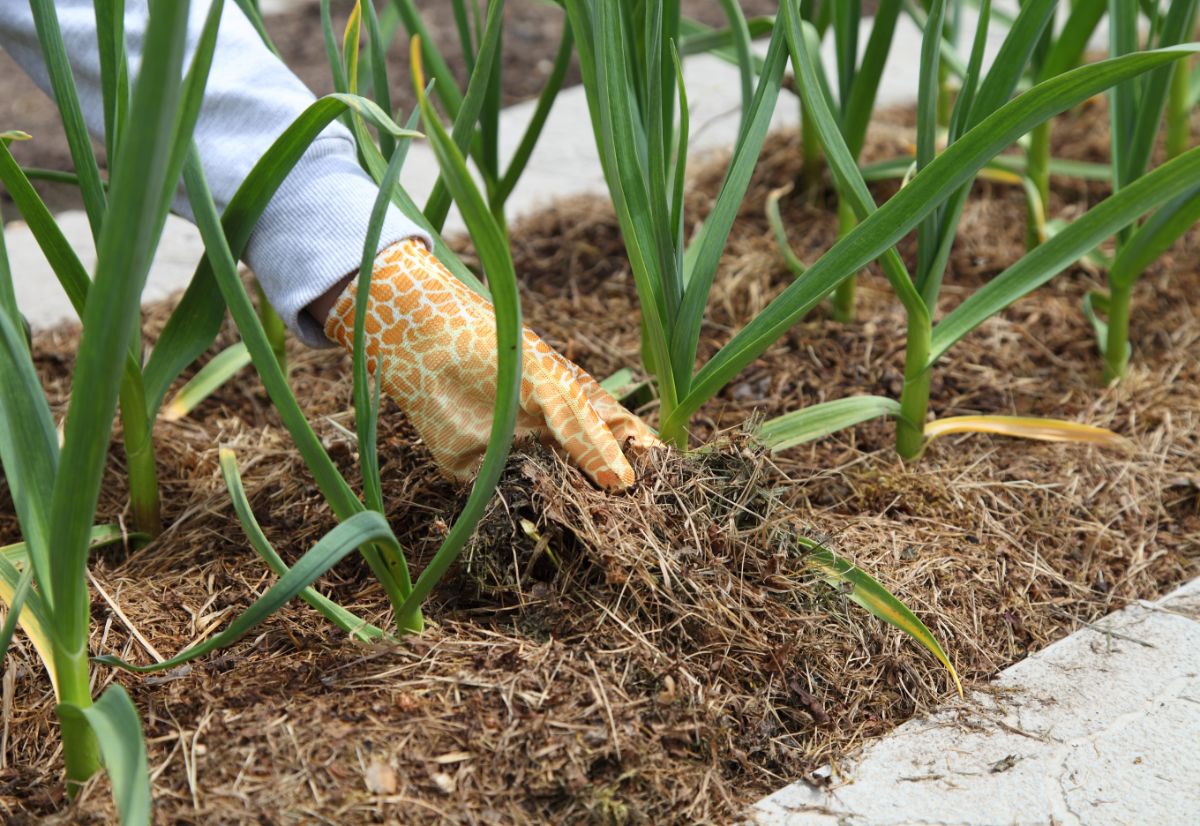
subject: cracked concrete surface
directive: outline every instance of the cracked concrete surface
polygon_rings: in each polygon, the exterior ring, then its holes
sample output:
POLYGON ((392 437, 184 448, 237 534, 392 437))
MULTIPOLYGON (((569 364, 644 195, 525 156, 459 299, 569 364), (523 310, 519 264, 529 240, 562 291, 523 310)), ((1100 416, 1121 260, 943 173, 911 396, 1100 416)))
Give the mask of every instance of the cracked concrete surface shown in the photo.
POLYGON ((1197 579, 1157 602, 1140 602, 1075 633, 1005 671, 985 693, 975 692, 967 701, 922 720, 912 721, 872 744, 836 774, 828 790, 797 783, 761 801, 752 815, 760 826, 936 824, 1184 824, 1200 823, 1200 585, 1197 579))

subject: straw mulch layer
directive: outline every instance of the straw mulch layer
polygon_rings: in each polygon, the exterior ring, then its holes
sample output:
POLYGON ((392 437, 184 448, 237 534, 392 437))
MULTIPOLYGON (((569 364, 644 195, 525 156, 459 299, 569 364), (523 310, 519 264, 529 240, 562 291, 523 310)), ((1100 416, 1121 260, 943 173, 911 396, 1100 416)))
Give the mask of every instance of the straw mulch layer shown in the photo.
MULTIPOLYGON (((974 412, 1049 415, 1111 427, 1133 440, 1131 454, 976 436, 947 438, 910 466, 894 456, 890 423, 873 423, 773 457, 763 455, 737 433, 746 420, 856 393, 900 392, 903 318, 876 270, 862 277, 858 324, 839 326, 818 310, 757 361, 696 418, 695 439, 710 451, 637 456, 643 484, 627 495, 603 495, 542 447, 520 451, 478 537, 427 606, 428 632, 393 646, 357 647, 301 604, 291 605, 229 650, 151 679, 99 672, 128 686, 144 716, 160 822, 728 822, 749 802, 935 706, 957 702, 946 675, 929 655, 807 574, 793 539, 797 530, 824 537, 914 607, 942 640, 968 685, 983 690, 996 671, 1133 599, 1152 597, 1197 573, 1200 517, 1195 457, 1200 454, 1200 276, 1195 232, 1146 274, 1135 294, 1133 367, 1121 386, 1100 388, 1094 343, 1078 306, 1100 277, 1077 267, 969 337, 935 371, 932 408, 937 416, 974 412)), ((94 648, 146 662, 212 633, 273 581, 245 542, 218 477, 217 445, 235 447, 255 510, 282 553, 293 559, 334 524, 253 376, 246 374, 186 421, 157 430, 169 530, 148 549, 97 552, 94 648)), ((637 362, 638 324, 633 288, 609 206, 577 200, 526 221, 513 233, 528 321, 597 376, 637 362)), ((73 807, 62 800, 52 696, 29 646, 21 643, 3 681, 0 809, 9 822, 106 820, 112 816, 102 779, 73 807)), ((772 139, 716 285, 702 352, 709 353, 789 281, 760 217, 765 192, 797 175, 794 136, 772 139)), ((420 569, 464 500, 465 491, 442 480, 401 416, 388 407, 380 428, 390 518, 420 569)), ((1024 207, 1018 191, 980 183, 967 210, 945 292, 948 307, 1021 253, 1024 207)), ((334 352, 296 352, 292 380, 316 427, 348 474, 354 474, 354 448, 333 424, 351 425, 347 358, 334 352)), ((372 622, 385 623, 384 599, 362 562, 347 561, 320 585, 372 622)), ((826 192, 811 206, 794 194, 783 204, 798 252, 812 258, 835 233, 826 192)), ((61 409, 76 332, 62 329, 37 338, 39 366, 61 409)), ((1095 152, 1104 114, 1086 109, 1055 151, 1075 158, 1095 152)), ((902 115, 877 125, 872 154, 886 157, 910 138, 902 115)), ((1103 194, 1058 181, 1054 212, 1069 217, 1103 194)), ((119 449, 102 505, 106 520, 122 518, 119 449)), ((0 492, 0 544, 18 537, 8 498, 0 492)), ((693 207, 711 197, 720 173, 699 173, 693 207)))

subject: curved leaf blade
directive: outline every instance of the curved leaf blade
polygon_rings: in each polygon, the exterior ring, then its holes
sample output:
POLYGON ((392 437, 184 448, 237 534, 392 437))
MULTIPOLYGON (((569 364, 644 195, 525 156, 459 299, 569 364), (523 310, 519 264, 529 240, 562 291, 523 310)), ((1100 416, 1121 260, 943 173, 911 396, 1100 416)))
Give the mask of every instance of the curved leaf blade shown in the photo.
POLYGON ((244 342, 238 342, 215 356, 199 370, 193 378, 188 381, 162 409, 161 416, 163 420, 171 422, 177 421, 187 416, 201 403, 251 363, 250 354, 244 342))
POLYGON ((61 703, 56 710, 60 718, 73 717, 85 721, 95 734, 99 744, 102 760, 111 782, 114 800, 123 826, 150 826, 152 814, 152 800, 148 762, 139 714, 127 693, 119 684, 112 684, 93 705, 84 707, 61 703))
MULTIPOLYGON (((488 3, 487 20, 474 68, 471 72, 465 95, 454 120, 451 136, 461 153, 467 150, 476 132, 476 127, 486 102, 500 44, 504 5, 504 0, 493 0, 488 3)), ((428 199, 423 214, 440 234, 451 205, 451 196, 444 180, 439 176, 428 199)))
POLYGON ((740 130, 734 152, 712 209, 706 218, 694 243, 697 249, 693 265, 687 274, 683 301, 671 330, 670 353, 673 357, 676 380, 682 388, 690 388, 692 381, 680 382, 685 375, 691 379, 703 317, 719 261, 762 148, 779 93, 788 55, 786 35, 781 26, 772 35, 764 65, 750 108, 745 117, 745 127, 740 130))
POLYGON ((110 432, 140 308, 140 299, 162 228, 158 220, 163 189, 175 182, 168 179, 172 141, 189 140, 191 136, 174 134, 175 118, 183 89, 182 70, 186 42, 188 10, 186 4, 160 4, 150 16, 146 32, 147 45, 133 95, 127 129, 113 163, 114 172, 104 224, 97 241, 96 277, 83 312, 83 330, 64 430, 61 471, 56 477, 51 505, 55 520, 50 528, 55 565, 50 578, 38 583, 53 592, 58 634, 67 641, 86 639, 87 613, 66 608, 67 604, 87 604, 86 583, 82 576, 109 443, 110 432))
POLYGON ((924 431, 927 441, 951 434, 980 433, 1051 442, 1087 443, 1105 447, 1131 448, 1131 444, 1126 438, 1108 429, 1096 426, 1048 418, 995 415, 967 415, 939 419, 926 424, 924 431))
POLYGON ((1142 272, 1200 220, 1200 183, 1195 188, 1158 209, 1129 239, 1121 248, 1112 263, 1109 275, 1110 284, 1120 287, 1129 287, 1135 282, 1142 272))
MULTIPOLYGON (((0 634, 0 662, 6 656, 15 628, 19 625, 31 641, 48 674, 56 695, 58 695, 58 682, 53 653, 53 644, 48 630, 52 624, 41 594, 30 587, 35 570, 29 563, 29 550, 25 541, 0 547, 0 600, 10 608, 0 634)), ((127 534, 119 525, 99 525, 92 529, 90 548, 96 548, 141 535, 127 534)))
MULTIPOLYGON (((36 375, 24 337, 6 314, 0 313, 0 460, 37 579, 44 589, 51 581, 50 538, 53 524, 51 504, 60 455, 57 433, 46 398, 36 375)), ((53 597, 47 592, 47 603, 53 606, 53 597)))
POLYGON ((900 403, 888 397, 863 395, 851 397, 813 405, 766 421, 755 430, 755 438, 770 450, 777 451, 803 444, 881 416, 899 416, 901 411, 900 403))
MULTIPOLYGON (((384 506, 377 447, 378 400, 382 385, 381 378, 377 374, 374 395, 370 389, 366 350, 366 323, 375 256, 379 253, 379 243, 387 209, 398 186, 398 178, 406 156, 406 150, 392 153, 381 181, 369 219, 357 279, 355 298, 355 319, 353 335, 353 399, 364 497, 368 507, 383 514, 384 506)), ((406 592, 412 588, 405 565, 398 572, 400 576, 399 587, 406 592)), ((381 369, 381 362, 377 362, 377 369, 381 369)))
POLYGON ((93 237, 99 241, 108 205, 105 190, 101 182, 99 167, 86 126, 74 77, 61 31, 53 0, 29 0, 29 9, 34 21, 40 47, 57 104, 74 167, 80 179, 80 188, 93 237))
POLYGON ((401 618, 419 611, 421 604, 457 557, 482 517, 499 481, 512 446, 518 408, 522 366, 522 320, 515 270, 505 236, 470 175, 463 156, 438 118, 426 94, 421 59, 421 40, 414 37, 411 57, 414 83, 422 116, 444 180, 462 214, 488 277, 496 323, 496 397, 487 447, 479 472, 463 509, 439 549, 418 579, 398 613, 401 618))
POLYGON ((8 613, 3 627, 0 631, 0 663, 6 657, 15 629, 18 625, 29 639, 48 674, 56 697, 59 691, 53 644, 49 631, 52 626, 40 594, 31 588, 35 569, 28 567, 22 572, 7 556, 0 559, 0 598, 8 607, 8 613))
POLYGON ((799 542, 811 550, 805 561, 832 585, 839 588, 844 584, 852 588, 847 594, 849 599, 871 614, 907 634, 936 657, 949 673, 961 697, 964 690, 957 672, 940 644, 924 623, 907 607, 879 582, 868 574, 823 546, 804 537, 798 537, 799 542))
POLYGON ((1159 205, 1178 197, 1200 185, 1200 146, 1168 162, 1131 183, 1090 210, 987 283, 945 317, 934 329, 930 354, 926 365, 931 365, 955 343, 986 320, 1042 284, 1090 252, 1101 242, 1159 205))
POLYGON ((680 424, 843 280, 885 252, 980 170, 988 161, 1042 121, 1121 81, 1200 51, 1200 45, 1195 44, 1133 54, 1088 65, 1047 80, 996 110, 942 153, 886 203, 844 237, 750 322, 697 373, 689 393, 662 425, 664 431, 680 424))
POLYGON ((776 243, 777 248, 787 268, 797 277, 803 275, 807 267, 792 248, 783 222, 779 204, 780 199, 792 190, 793 184, 789 182, 785 186, 771 190, 768 194, 765 204, 764 212, 776 243))
MULTIPOLYGON (((285 576, 290 569, 275 550, 263 531, 254 514, 246 494, 234 452, 222 446, 219 450, 219 465, 236 513, 253 548, 277 576, 285 576)), ((392 638, 381 629, 361 619, 345 608, 309 586, 300 591, 299 596, 313 608, 355 639, 365 642, 392 638)))
MULTIPOLYGON (((1084 297, 1081 303, 1084 316, 1092 328, 1096 339, 1098 352, 1102 358, 1106 356, 1109 331, 1108 324, 1102 315, 1106 316, 1109 311, 1109 295, 1098 291, 1089 291, 1084 297)), ((1132 355, 1132 345, 1126 341, 1126 360, 1132 355)))
MULTIPOLYGON (((228 239, 224 232, 194 146, 185 166, 184 177, 194 214, 206 248, 206 256, 217 283, 251 355, 253 362, 277 412, 295 443, 323 496, 339 519, 345 520, 365 509, 325 450, 299 405, 280 366, 260 320, 238 275, 228 239)), ((396 607, 409 594, 401 581, 407 581, 407 565, 398 543, 363 548, 363 556, 396 607)), ((413 629, 420 629, 420 623, 414 619, 413 629)))
MULTIPOLYGON (((322 97, 310 105, 275 141, 246 177, 219 218, 235 260, 240 257, 259 218, 280 185, 316 138, 332 121, 348 110, 355 111, 377 127, 398 138, 419 137, 421 133, 399 127, 374 103, 358 96, 338 93, 322 97)), ((163 331, 143 370, 148 413, 153 419, 176 378, 210 346, 218 333, 226 305, 213 273, 211 260, 207 255, 200 263, 187 290, 163 331)), ((0 150, 0 174, 3 170, 3 154, 0 150)))
POLYGON ((234 643, 360 546, 374 543, 390 545, 397 553, 400 547, 385 519, 375 511, 360 511, 340 524, 327 534, 272 586, 244 612, 231 622, 225 630, 163 662, 144 666, 133 665, 111 655, 95 657, 96 662, 138 673, 150 673, 169 669, 234 643))

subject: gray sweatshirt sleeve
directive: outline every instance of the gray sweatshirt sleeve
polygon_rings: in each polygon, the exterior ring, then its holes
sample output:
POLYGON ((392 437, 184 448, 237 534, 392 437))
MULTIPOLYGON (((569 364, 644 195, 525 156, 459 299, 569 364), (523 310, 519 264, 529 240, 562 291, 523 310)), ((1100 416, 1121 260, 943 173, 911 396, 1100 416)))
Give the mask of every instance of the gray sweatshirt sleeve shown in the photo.
MULTIPOLYGON (((378 187, 358 166, 352 136, 340 123, 330 125, 310 147, 267 206, 243 254, 271 302, 290 329, 311 346, 329 346, 324 332, 302 309, 360 266, 363 242, 378 187)), ((194 138, 218 208, 224 210, 246 175, 278 136, 314 101, 314 95, 269 51, 235 2, 225 3, 214 60, 194 138)), ((92 0, 56 0, 55 5, 89 130, 102 137, 104 124, 94 9, 92 0)), ((50 85, 29 6, 25 0, 0 0, 0 45, 50 94, 50 85)), ((125 27, 131 74, 137 75, 148 10, 146 0, 127 0, 125 27)), ((429 236, 392 206, 383 227, 380 249, 407 237, 418 237, 430 244, 429 236)), ((199 36, 210 2, 193 0, 189 24, 189 58, 199 36)), ((193 216, 181 186, 173 208, 188 219, 193 216)))

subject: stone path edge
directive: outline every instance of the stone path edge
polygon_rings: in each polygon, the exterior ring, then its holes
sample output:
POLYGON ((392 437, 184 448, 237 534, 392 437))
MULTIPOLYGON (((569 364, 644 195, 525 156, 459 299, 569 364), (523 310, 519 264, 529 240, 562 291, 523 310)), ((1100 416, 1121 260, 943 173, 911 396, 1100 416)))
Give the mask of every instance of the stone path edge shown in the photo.
POLYGON ((946 824, 1200 824, 1200 582, 1197 578, 1157 601, 1140 601, 1070 635, 1005 670, 985 691, 972 691, 966 703, 952 703, 924 719, 912 720, 869 745, 839 769, 826 789, 798 782, 760 801, 751 816, 758 826, 946 824))

